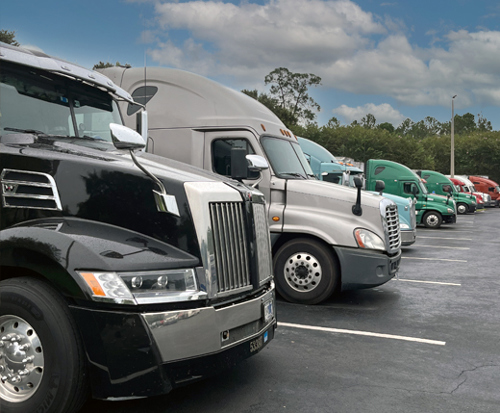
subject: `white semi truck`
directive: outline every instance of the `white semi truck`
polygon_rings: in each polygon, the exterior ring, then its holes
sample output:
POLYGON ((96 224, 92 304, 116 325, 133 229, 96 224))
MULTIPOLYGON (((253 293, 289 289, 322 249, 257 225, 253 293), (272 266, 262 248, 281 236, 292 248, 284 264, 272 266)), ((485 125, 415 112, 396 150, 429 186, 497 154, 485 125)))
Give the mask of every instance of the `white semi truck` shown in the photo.
MULTIPOLYGON (((288 301, 310 304, 321 303, 335 291, 374 287, 389 281, 398 271, 401 255, 401 242, 397 207, 392 201, 375 194, 361 193, 360 189, 337 186, 316 180, 295 137, 271 111, 251 97, 198 75, 184 71, 164 68, 131 68, 113 67, 101 71, 130 93, 136 101, 146 105, 149 115, 148 152, 194 165, 224 175, 230 175, 238 165, 231 164, 231 149, 240 147, 249 155, 260 155, 268 160, 269 168, 257 172, 244 182, 257 188, 264 193, 267 203, 273 255, 274 273, 278 292, 288 301)), ((125 125, 136 127, 137 105, 122 103, 125 125)))

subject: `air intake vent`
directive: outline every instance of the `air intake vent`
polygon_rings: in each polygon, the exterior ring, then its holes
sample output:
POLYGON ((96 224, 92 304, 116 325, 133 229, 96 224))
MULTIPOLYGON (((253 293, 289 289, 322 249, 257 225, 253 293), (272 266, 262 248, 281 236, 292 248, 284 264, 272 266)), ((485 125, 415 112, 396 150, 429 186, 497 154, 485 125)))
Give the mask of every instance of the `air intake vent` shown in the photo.
POLYGON ((57 210, 61 212, 62 208, 55 181, 52 176, 47 174, 38 172, 4 169, 0 176, 3 206, 13 208, 29 208, 34 209, 57 210))

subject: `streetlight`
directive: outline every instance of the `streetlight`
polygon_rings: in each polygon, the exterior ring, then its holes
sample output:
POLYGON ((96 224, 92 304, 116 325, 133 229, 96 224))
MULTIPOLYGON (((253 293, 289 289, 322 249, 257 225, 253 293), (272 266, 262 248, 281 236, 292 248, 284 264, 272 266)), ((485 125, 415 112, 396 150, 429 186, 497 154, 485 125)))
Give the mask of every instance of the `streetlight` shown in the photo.
POLYGON ((450 174, 451 178, 454 178, 455 169, 454 154, 454 100, 457 96, 458 95, 454 95, 452 98, 452 108, 451 129, 451 155, 450 170, 450 174))

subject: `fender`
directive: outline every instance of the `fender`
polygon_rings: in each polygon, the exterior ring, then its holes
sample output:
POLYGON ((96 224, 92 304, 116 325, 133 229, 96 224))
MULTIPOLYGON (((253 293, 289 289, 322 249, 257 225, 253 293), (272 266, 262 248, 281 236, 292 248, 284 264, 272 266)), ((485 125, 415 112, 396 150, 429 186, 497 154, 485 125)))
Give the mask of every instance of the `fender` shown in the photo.
POLYGON ((121 271, 148 270, 195 267, 200 265, 199 259, 179 249, 139 233, 111 225, 98 222, 74 218, 49 218, 27 221, 0 232, 0 261, 3 268, 0 278, 8 278, 9 274, 5 267, 16 267, 34 271, 49 281, 67 297, 90 300, 88 288, 76 271, 82 269, 105 271, 121 271))

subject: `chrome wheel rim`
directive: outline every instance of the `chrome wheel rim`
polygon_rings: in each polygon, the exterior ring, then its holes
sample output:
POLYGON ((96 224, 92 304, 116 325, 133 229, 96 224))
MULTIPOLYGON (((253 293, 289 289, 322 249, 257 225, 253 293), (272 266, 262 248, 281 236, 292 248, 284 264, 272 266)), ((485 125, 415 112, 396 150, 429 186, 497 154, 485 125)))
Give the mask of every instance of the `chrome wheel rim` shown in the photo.
POLYGON ((41 341, 35 329, 27 322, 23 319, 19 317, 11 315, 0 316, 0 397, 4 400, 13 403, 24 402, 35 394, 42 380, 44 372, 44 356, 41 341))
POLYGON ((313 291, 319 284, 322 277, 322 269, 318 260, 311 254, 304 252, 299 252, 290 256, 287 260, 284 267, 284 274, 287 284, 294 290, 303 293, 313 291))
POLYGON ((435 226, 437 225, 439 221, 437 216, 435 215, 430 215, 426 218, 426 222, 427 222, 429 226, 435 226))
POLYGON ((460 214, 464 214, 465 213, 467 209, 465 205, 460 204, 459 206, 458 204, 458 211, 460 214))

